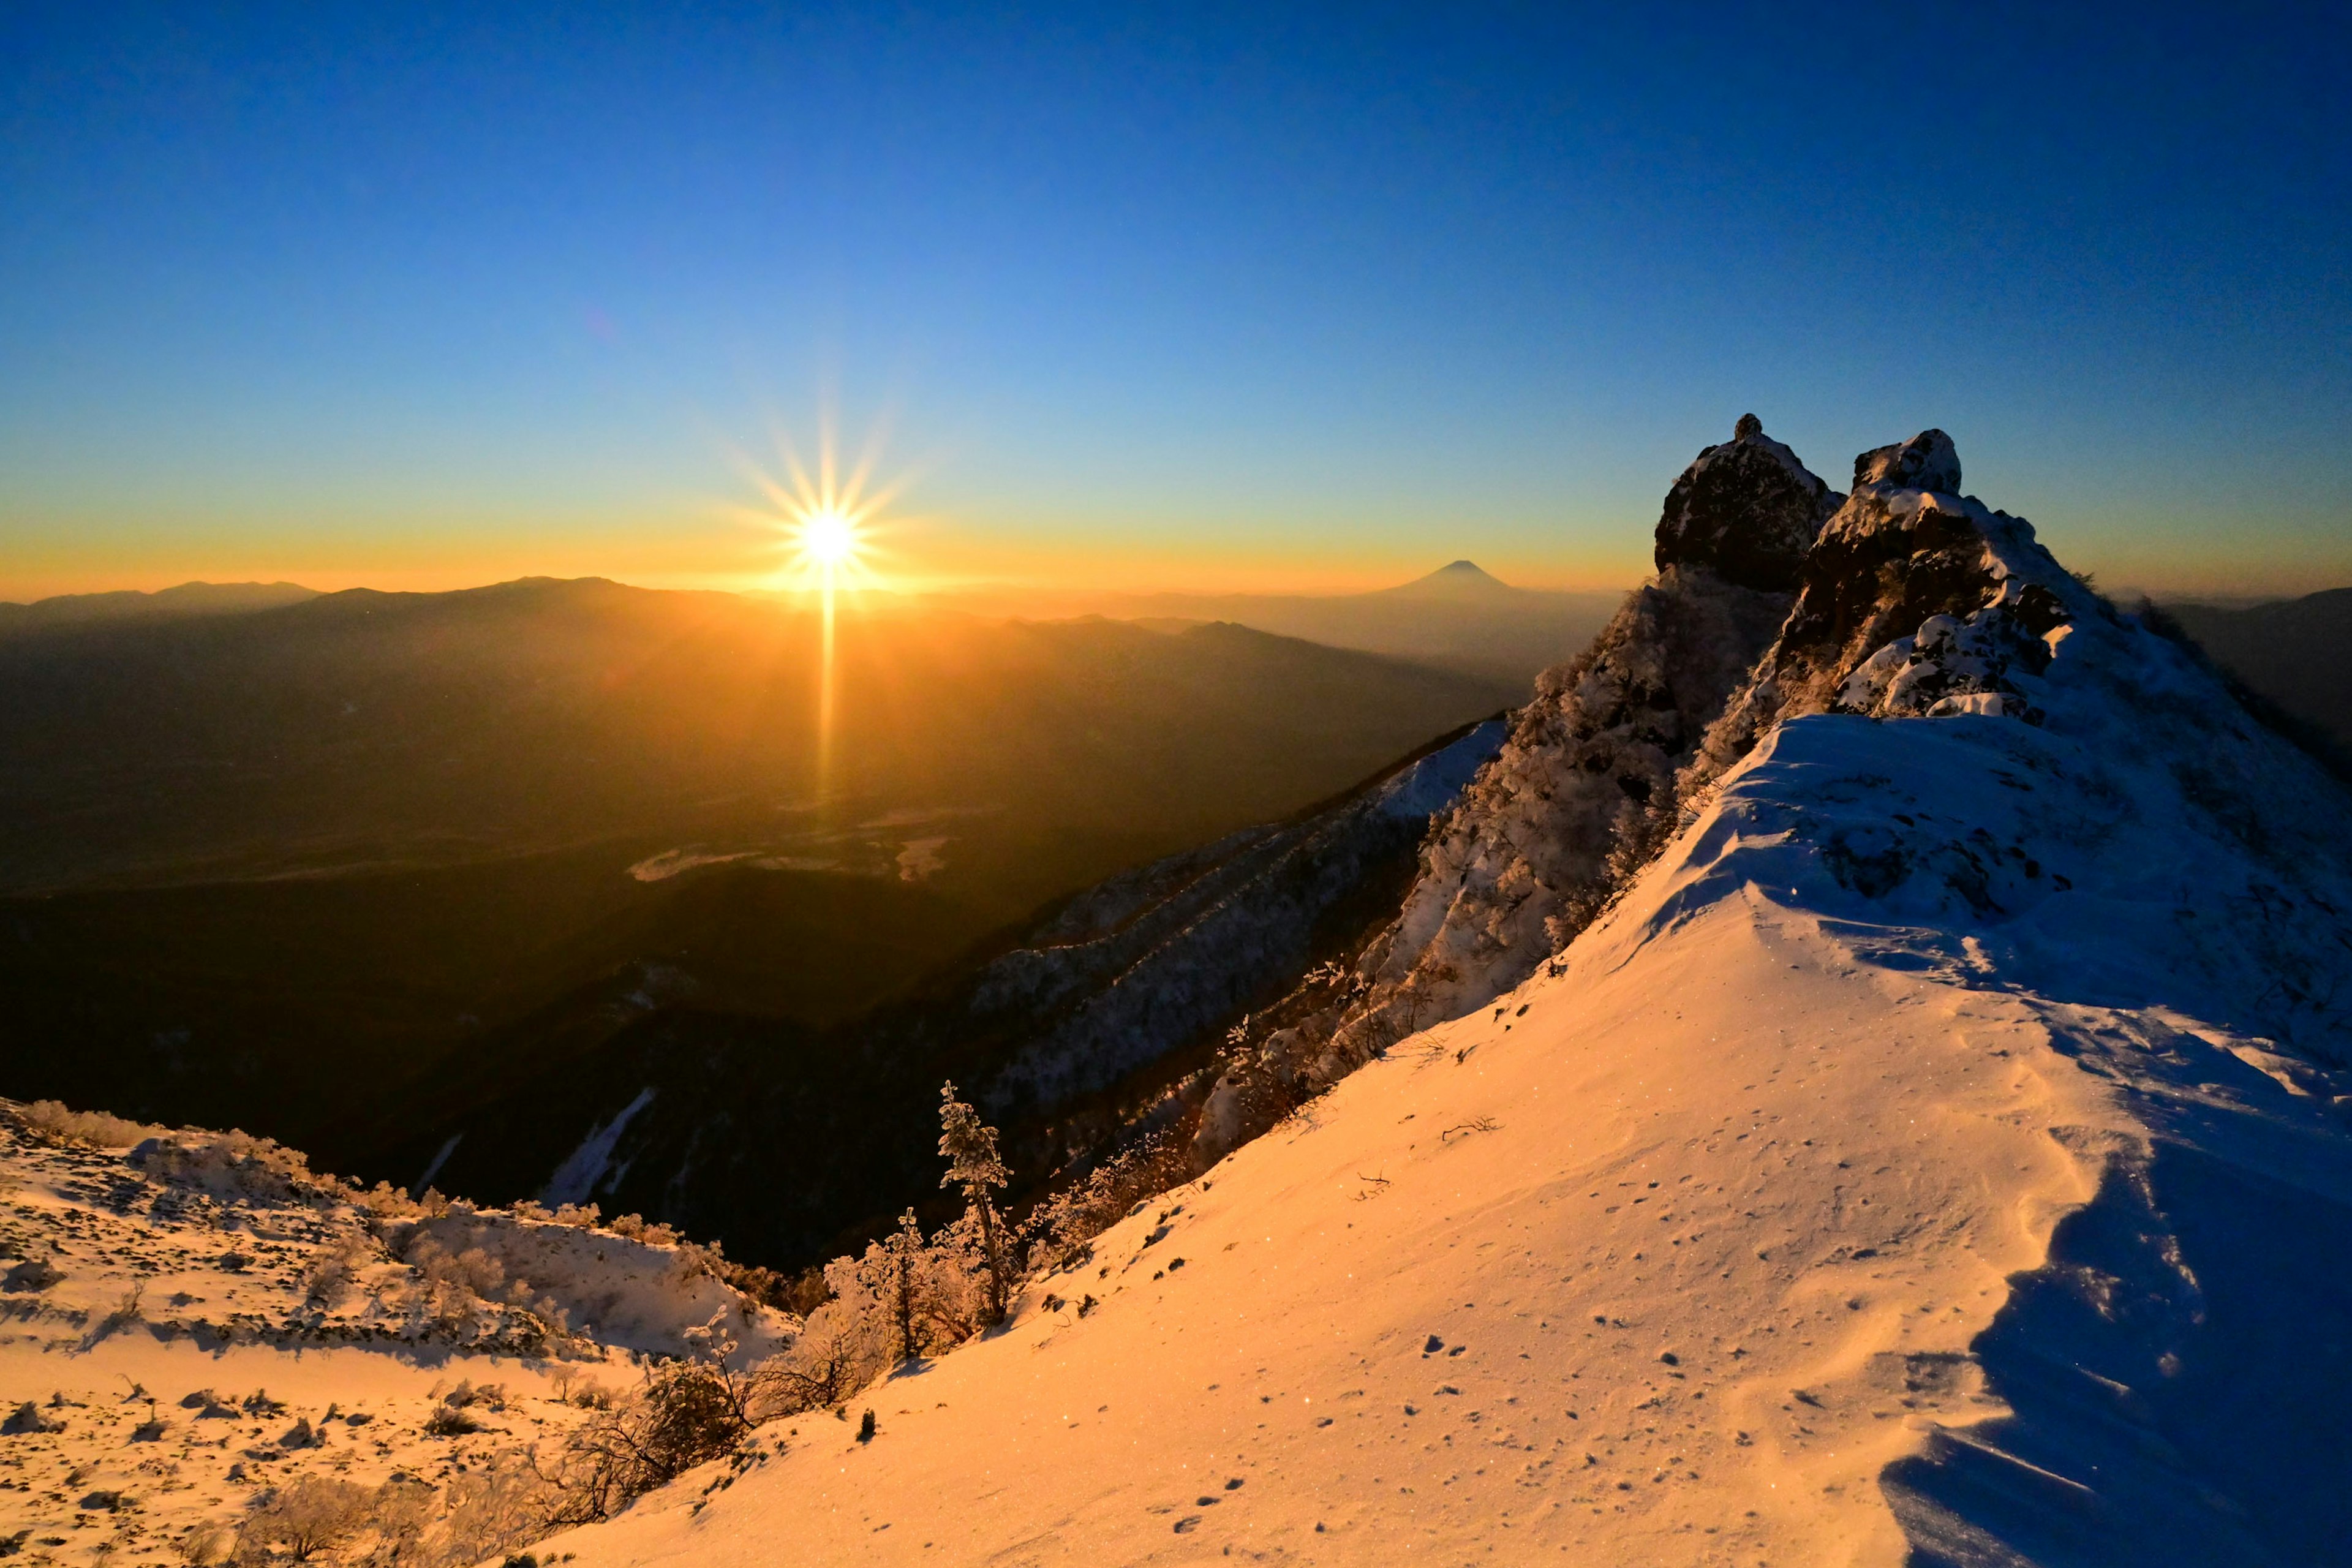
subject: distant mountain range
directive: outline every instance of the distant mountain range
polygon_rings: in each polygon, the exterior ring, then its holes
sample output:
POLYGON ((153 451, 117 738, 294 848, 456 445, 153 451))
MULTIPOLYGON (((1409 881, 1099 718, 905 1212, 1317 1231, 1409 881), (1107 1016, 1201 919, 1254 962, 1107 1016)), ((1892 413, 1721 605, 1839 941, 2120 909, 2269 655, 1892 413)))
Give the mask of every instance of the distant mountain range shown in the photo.
MULTIPOLYGON (((1622 599, 1616 592, 1559 592, 1514 588, 1464 558, 1391 589, 1341 595, 1069 593, 1044 595, 992 589, 924 596, 918 602, 980 616, 1102 616, 1170 634, 1220 621, 1339 647, 1408 658, 1507 683, 1519 683, 1584 648, 1622 599)), ((2163 609, 2219 662, 2257 693, 2322 732, 2352 755, 2352 683, 2340 672, 2352 668, 2352 587, 2243 606, 2166 602, 2163 609)), ((0 603, 0 636, 87 625, 229 615, 286 606, 322 595, 293 583, 191 584, 151 593, 129 591, 62 595, 26 604, 0 603)))
POLYGON ((318 596, 316 591, 288 582, 225 584, 193 582, 152 593, 130 590, 51 596, 27 604, 0 603, 0 635, 98 622, 142 620, 228 614, 277 607, 318 596))
POLYGON ((1171 630, 1203 622, 1226 621, 1337 647, 1390 655, 1515 682, 1524 689, 1537 673, 1581 651, 1623 597, 1621 591, 1557 592, 1523 589, 1506 584, 1467 560, 1458 560, 1410 583, 1381 591, 1339 595, 1074 593, 1045 596, 982 591, 941 596, 940 602, 983 613, 1035 612, 1040 605, 1054 614, 1097 614, 1171 630))
POLYGON ((1109 620, 1016 623, 901 605, 840 619, 831 772, 818 790, 819 625, 806 611, 736 595, 652 592, 596 580, 530 580, 449 594, 335 593, 230 614, 156 613, 197 596, 138 595, 148 614, 66 622, 0 637, 0 1025, 16 1091, 114 1103, 302 1139, 570 997, 634 1014, 672 1001, 820 1028, 874 1006, 1039 907, 1118 871, 1301 810, 1513 699, 1513 684, 1218 624, 1167 635, 1109 620))
POLYGON ((2338 752, 2337 762, 2352 757, 2352 588, 2337 588, 2294 599, 2231 609, 2189 603, 2165 605, 2171 617, 2227 669, 2292 716, 2322 731, 2338 752))

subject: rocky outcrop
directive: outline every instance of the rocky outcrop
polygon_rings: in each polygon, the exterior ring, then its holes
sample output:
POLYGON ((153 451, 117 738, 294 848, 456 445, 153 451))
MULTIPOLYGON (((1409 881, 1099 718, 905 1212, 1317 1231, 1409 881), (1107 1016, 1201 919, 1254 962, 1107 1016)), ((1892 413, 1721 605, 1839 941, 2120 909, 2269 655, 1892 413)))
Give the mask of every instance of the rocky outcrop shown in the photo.
POLYGON ((1473 1010, 1524 980, 1593 918, 1628 867, 1648 856, 1658 823, 1672 823, 1676 775, 1786 617, 1809 551, 1824 521, 1843 500, 1746 415, 1730 442, 1705 448, 1669 490, 1656 531, 1657 580, 1633 593, 1586 654, 1545 674, 1499 753, 1430 834, 1417 879, 1398 916, 1359 957, 1355 990, 1296 1019, 1276 1009, 1281 1026, 1239 1053, 1204 1108, 1196 1152, 1211 1160, 1268 1124, 1286 1109, 1413 1031, 1473 1010))
POLYGON ((1822 524, 1842 498, 1802 465, 1789 447, 1765 436, 1757 416, 1749 413, 1738 420, 1733 442, 1705 448, 1669 491, 1656 532, 1654 561, 1659 573, 1705 568, 1727 584, 1779 594, 1794 591, 1804 558, 1822 524))
POLYGON ((2031 524, 1958 494, 1961 468, 1949 437, 1931 428, 1905 442, 1863 453, 1855 461, 1854 489, 1823 528, 1802 570, 1800 591, 1786 625, 1707 737, 1681 786, 1686 805, 1781 719, 1826 710, 1888 717, 1979 712, 2040 720, 2031 686, 2050 662, 2055 644, 2078 617, 2114 615, 2036 542, 2031 524))

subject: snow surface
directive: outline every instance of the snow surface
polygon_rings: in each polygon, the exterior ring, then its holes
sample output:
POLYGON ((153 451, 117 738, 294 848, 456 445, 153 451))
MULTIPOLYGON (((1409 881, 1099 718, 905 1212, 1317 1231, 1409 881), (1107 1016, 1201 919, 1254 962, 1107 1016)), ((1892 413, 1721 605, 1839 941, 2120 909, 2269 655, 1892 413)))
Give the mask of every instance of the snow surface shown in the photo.
MULTIPOLYGON (((689 1477, 612 1522, 543 1543, 582 1563, 951 1563, 1549 1561, 1607 1563, 2305 1563, 2339 1559, 2352 1521, 2352 887, 2341 789, 2244 714, 2194 658, 2104 606, 2054 565, 2023 523, 1964 499, 1868 480, 1822 537, 1852 577, 1810 576, 1789 627, 1690 781, 1686 824, 1601 919, 1496 1005, 1411 1037, 1264 1137, 1103 1235, 1082 1264, 1031 1285, 1004 1331, 870 1389, 879 1432, 803 1416, 742 1476, 689 1477)), ((1880 474, 1958 472, 1933 434, 1869 458, 1880 474)))
MULTIPOLYGON (((603 1564, 1530 1562, 1727 1564, 2307 1564, 2342 1560, 2352 1523, 2352 868, 2343 790, 2243 712, 2197 658, 2096 600, 2013 519, 1963 496, 1949 439, 1933 432, 1864 456, 1854 493, 1822 529, 1781 633, 1676 781, 1677 830, 1591 926, 1478 1011, 1412 1035, 1190 1184, 1144 1204, 1063 1272, 1029 1283, 1003 1331, 874 1385, 841 1410, 770 1426, 742 1461, 690 1473, 607 1522, 537 1543, 536 1559, 603 1564)), ((189 1163, 173 1205, 126 1191, 173 1165, 12 1149, 12 1246, 63 1260, 67 1279, 10 1292, 0 1395, 66 1394, 67 1432, 0 1438, 0 1516, 134 1542, 147 1515, 235 1506, 222 1451, 177 1434, 152 1473, 96 1391, 116 1372, 159 1395, 203 1379, 381 1391, 411 1401, 446 1347, 325 1343, 299 1280, 356 1223, 294 1197, 207 1187, 217 1168, 189 1163), (210 1337, 100 1316, 131 1279, 212 1311, 210 1337), (99 1522, 59 1482, 110 1466, 152 1491, 99 1522), (234 1270, 210 1250, 233 1231, 270 1244, 234 1270)), ((663 1275, 624 1258, 613 1306, 593 1307, 600 1243, 535 1218, 452 1210, 435 1246, 498 1256, 605 1326, 688 1337, 698 1298, 656 1310, 663 1275)), ((252 1465, 293 1469, 318 1453, 239 1426, 252 1465)), ((365 1263, 389 1320, 415 1286, 388 1259, 365 1263)))
POLYGON ((574 1385, 626 1390, 639 1380, 637 1351, 678 1355, 709 1344, 714 1326, 747 1358, 772 1349, 784 1322, 714 1279, 689 1247, 504 1211, 411 1205, 313 1175, 290 1153, 236 1134, 167 1133, 95 1147, 28 1133, 18 1108, 0 1108, 0 1556, 41 1562, 169 1563, 190 1539, 232 1528, 257 1498, 307 1476, 374 1486, 403 1477, 433 1489, 468 1485, 533 1441, 576 1426, 583 1411, 560 1396, 574 1385), (479 1431, 434 1432, 425 1423, 457 1385, 495 1390, 467 1408, 479 1431))

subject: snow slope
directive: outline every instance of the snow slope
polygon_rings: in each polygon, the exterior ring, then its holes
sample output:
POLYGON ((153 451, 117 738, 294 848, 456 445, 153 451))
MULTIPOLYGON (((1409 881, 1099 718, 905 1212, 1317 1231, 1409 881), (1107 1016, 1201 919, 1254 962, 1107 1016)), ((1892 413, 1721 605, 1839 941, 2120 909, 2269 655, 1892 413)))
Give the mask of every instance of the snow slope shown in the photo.
POLYGON ((2352 878, 2339 828, 2350 801, 2306 759, 2252 723, 2194 657, 2104 606, 2053 563, 2024 523, 1962 498, 1948 441, 1933 432, 1858 464, 1856 492, 1822 531, 1789 625, 1685 784, 1686 824, 1601 919, 1496 1005, 1413 1036, 1261 1139, 1102 1236, 1084 1264, 1032 1285, 1005 1331, 871 1389, 879 1433, 804 1417, 731 1486, 689 1478, 613 1522, 545 1543, 583 1563, 948 1563, 1557 1561, 1584 1563, 2305 1563, 2340 1560, 2352 1507, 2352 1134, 2347 1127, 2352 878))

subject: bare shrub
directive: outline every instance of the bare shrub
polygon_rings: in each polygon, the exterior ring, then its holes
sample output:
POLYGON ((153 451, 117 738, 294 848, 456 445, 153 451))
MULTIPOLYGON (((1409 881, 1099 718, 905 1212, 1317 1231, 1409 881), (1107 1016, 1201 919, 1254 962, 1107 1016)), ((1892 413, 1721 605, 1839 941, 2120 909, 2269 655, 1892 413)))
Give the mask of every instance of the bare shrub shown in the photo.
POLYGON ((436 1406, 423 1424, 422 1429, 426 1435, 436 1436, 458 1436, 484 1431, 484 1426, 465 1409, 444 1403, 436 1406))
POLYGON ((143 1321, 143 1284, 134 1282, 131 1288, 120 1298, 116 1305, 87 1331, 82 1342, 82 1349, 87 1350, 112 1335, 143 1321))
POLYGON ((38 1100, 19 1108, 16 1117, 21 1130, 47 1142, 102 1148, 130 1148, 151 1137, 162 1135, 166 1130, 119 1118, 102 1111, 75 1111, 56 1100, 38 1100))
POLYGON ((350 1295, 358 1271, 374 1259, 374 1252, 367 1242, 352 1235, 321 1256, 306 1280, 306 1300, 330 1310, 341 1305, 350 1295))
POLYGON ((632 1214, 618 1217, 607 1223, 604 1227, 616 1235, 654 1247, 675 1247, 682 1245, 680 1235, 667 1224, 646 1221, 639 1215, 632 1214))
POLYGON ((1066 1268, 1085 1258, 1092 1240, 1129 1214, 1137 1204, 1189 1182, 1196 1173, 1186 1142, 1164 1131, 1147 1138, 1096 1167, 1087 1178, 1041 1201, 1032 1209, 1023 1228, 1032 1271, 1066 1268))
POLYGON ((487 1384, 478 1387, 468 1379, 440 1394, 436 1407, 424 1423, 423 1429, 428 1436, 462 1436, 488 1429, 476 1413, 478 1409, 502 1413, 506 1407, 503 1384, 487 1384))
POLYGON ((131 1163, 154 1179, 200 1189, 220 1197, 240 1197, 266 1203, 331 1202, 349 1194, 349 1189, 334 1179, 311 1173, 305 1156, 271 1140, 232 1130, 222 1132, 184 1130, 158 1136, 132 1152, 131 1163))
POLYGON ((700 1464, 735 1453, 751 1432, 763 1381, 761 1373, 732 1371, 720 1360, 672 1362, 650 1370, 640 1391, 587 1420, 567 1438, 551 1468, 542 1468, 534 1452, 530 1472, 555 1500, 545 1519, 550 1529, 603 1521, 632 1500, 700 1464))
POLYGON ((173 1548, 177 1555, 193 1568, 212 1568, 227 1558, 235 1544, 235 1533, 229 1527, 215 1523, 201 1523, 192 1528, 173 1548))
POLYGON ((487 1468, 454 1477, 440 1494, 440 1522, 425 1539, 424 1552, 392 1560, 404 1563, 418 1559, 432 1564, 470 1565, 510 1552, 548 1533, 562 1499, 547 1479, 537 1473, 524 1456, 511 1452, 495 1457, 487 1468))
POLYGON ((307 1562, 353 1535, 370 1521, 375 1490, 351 1482, 310 1476, 261 1495, 239 1529, 236 1556, 239 1563, 265 1563, 280 1551, 296 1562, 307 1562))

